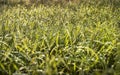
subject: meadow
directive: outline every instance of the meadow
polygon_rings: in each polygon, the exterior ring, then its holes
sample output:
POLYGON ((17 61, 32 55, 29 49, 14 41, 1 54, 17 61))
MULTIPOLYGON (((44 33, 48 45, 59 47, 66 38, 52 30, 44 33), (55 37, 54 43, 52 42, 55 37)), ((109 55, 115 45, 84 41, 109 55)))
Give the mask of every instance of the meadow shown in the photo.
POLYGON ((77 3, 71 2, 65 5, 60 5, 65 3, 63 3, 55 5, 54 3, 52 4, 40 4, 36 6, 35 4, 29 5, 23 5, 19 4, 12 6, 10 5, 6 5, 1 8, 0 15, 0 75, 120 75, 120 8, 119 4, 109 4, 106 2, 104 2, 100 4, 100 2, 93 2, 89 0, 91 2, 87 3, 85 2, 77 3))

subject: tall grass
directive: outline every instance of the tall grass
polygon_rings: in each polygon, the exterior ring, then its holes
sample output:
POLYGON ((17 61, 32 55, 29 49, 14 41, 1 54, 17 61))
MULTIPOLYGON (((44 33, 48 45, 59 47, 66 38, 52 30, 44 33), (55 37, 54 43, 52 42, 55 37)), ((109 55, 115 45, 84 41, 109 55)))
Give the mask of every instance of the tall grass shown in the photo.
POLYGON ((120 74, 119 70, 120 62, 119 58, 120 48, 120 38, 119 29, 120 13, 119 15, 120 8, 114 8, 114 6, 91 6, 93 5, 88 6, 83 4, 79 5, 72 5, 72 4, 62 8, 64 7, 56 6, 48 6, 40 5, 37 7, 32 6, 30 9, 26 9, 28 8, 22 6, 12 7, 1 12, 0 19, 0 70, 0 74, 5 75, 60 75, 105 75, 109 74, 114 75, 118 75, 120 74))
POLYGON ((118 0, 0 0, 0 3, 7 4, 18 4, 18 3, 27 5, 36 4, 47 4, 47 5, 51 4, 49 5, 53 4, 51 5, 56 4, 54 5, 59 4, 60 4, 64 6, 65 5, 69 4, 69 3, 82 4, 80 3, 85 4, 99 5, 112 5, 119 6, 120 1, 118 0))

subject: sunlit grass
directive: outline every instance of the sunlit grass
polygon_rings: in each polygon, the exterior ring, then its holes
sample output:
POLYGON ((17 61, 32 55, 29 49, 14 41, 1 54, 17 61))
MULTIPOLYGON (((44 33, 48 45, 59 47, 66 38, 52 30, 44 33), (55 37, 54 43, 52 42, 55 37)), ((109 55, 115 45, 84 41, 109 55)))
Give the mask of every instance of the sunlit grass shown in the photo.
POLYGON ((119 29, 120 13, 119 15, 120 8, 115 8, 111 6, 100 7, 96 6, 78 5, 71 4, 65 7, 55 6, 47 6, 41 5, 37 7, 32 6, 32 7, 28 9, 22 6, 20 6, 12 7, 1 12, 0 19, 0 73, 3 75, 19 75, 17 74, 24 75, 22 74, 31 75, 68 75, 66 74, 73 75, 107 75, 105 74, 119 75, 119 69, 120 63, 119 56, 120 50, 119 52, 120 38, 119 29))

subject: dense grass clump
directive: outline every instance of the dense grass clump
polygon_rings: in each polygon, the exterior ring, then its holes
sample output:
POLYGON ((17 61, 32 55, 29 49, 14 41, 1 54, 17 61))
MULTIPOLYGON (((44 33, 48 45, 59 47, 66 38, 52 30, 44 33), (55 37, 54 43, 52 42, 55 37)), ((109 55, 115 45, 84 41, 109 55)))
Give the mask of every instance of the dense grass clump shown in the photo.
POLYGON ((26 7, 20 6, 12 7, 1 12, 0 13, 0 26, 0 74, 3 75, 119 75, 120 73, 120 29, 120 7, 116 8, 113 6, 105 6, 83 5, 84 4, 77 5, 71 4, 65 7, 55 6, 48 6, 40 5, 37 7, 32 6, 31 8, 27 9, 26 7))

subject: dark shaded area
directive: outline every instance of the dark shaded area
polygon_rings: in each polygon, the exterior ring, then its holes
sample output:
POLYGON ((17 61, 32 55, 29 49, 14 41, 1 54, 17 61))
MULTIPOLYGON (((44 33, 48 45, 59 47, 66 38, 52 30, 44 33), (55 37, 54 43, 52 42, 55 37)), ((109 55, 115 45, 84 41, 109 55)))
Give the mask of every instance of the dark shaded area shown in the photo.
POLYGON ((19 4, 22 5, 29 6, 33 5, 33 4, 37 6, 37 5, 41 4, 48 5, 58 5, 65 6, 71 2, 77 4, 93 5, 101 6, 105 5, 109 5, 115 7, 120 7, 120 0, 22 0, 18 1, 14 0, 13 1, 9 0, 0 0, 0 8, 3 8, 1 7, 5 5, 10 6, 14 6, 19 4))

